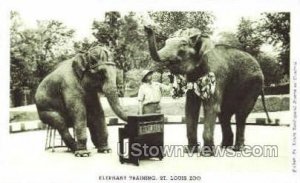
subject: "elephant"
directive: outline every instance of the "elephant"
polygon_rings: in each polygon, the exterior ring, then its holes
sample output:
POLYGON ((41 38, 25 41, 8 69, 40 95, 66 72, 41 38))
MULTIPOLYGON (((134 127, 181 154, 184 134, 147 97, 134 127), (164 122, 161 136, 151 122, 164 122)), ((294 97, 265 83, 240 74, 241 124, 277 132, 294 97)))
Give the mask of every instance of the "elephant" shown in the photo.
POLYGON ((52 128, 57 129, 67 147, 78 156, 89 156, 89 152, 87 149, 87 135, 86 128, 88 126, 92 141, 99 153, 110 151, 107 141, 108 135, 103 108, 99 100, 98 93, 103 93, 106 97, 115 114, 123 120, 127 122, 127 115, 120 105, 117 92, 116 77, 116 67, 113 61, 111 52, 105 46, 95 45, 86 52, 77 54, 72 58, 63 62, 41 81, 36 91, 35 98, 35 102, 40 120, 44 123, 50 125, 52 128), (74 138, 70 135, 68 127, 74 127, 74 138))
POLYGON ((214 74, 215 80, 214 90, 211 97, 204 99, 198 96, 193 86, 186 93, 185 114, 188 145, 185 151, 194 153, 199 151, 204 155, 209 156, 214 155, 214 131, 216 118, 218 117, 222 131, 222 139, 221 148, 231 148, 236 151, 241 151, 244 146, 245 123, 248 116, 252 110, 259 95, 262 95, 263 106, 269 122, 271 121, 268 114, 265 104, 264 93, 264 77, 259 64, 255 58, 246 52, 227 45, 218 45, 213 43, 209 36, 202 34, 200 30, 195 28, 183 29, 178 30, 167 39, 164 46, 159 50, 157 50, 155 32, 151 26, 144 26, 149 46, 150 54, 156 64, 156 68, 168 69, 171 73, 185 76, 188 83, 197 83, 201 78, 205 77, 210 73, 214 74), (201 104, 203 105, 204 117, 204 128, 202 136, 204 141, 202 149, 199 146, 197 136, 197 126, 201 104), (235 113, 236 127, 235 145, 233 145, 233 134, 230 122, 231 118, 235 113))

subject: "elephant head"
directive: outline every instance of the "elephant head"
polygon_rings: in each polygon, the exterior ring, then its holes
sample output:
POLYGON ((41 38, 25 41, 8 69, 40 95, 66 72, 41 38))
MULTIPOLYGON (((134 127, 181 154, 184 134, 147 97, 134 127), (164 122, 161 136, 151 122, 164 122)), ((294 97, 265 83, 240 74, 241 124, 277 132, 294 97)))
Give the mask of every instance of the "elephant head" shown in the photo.
POLYGON ((127 121, 127 114, 123 110, 120 104, 118 96, 116 80, 117 80, 117 71, 115 63, 112 60, 112 56, 109 50, 102 46, 96 46, 85 52, 87 53, 80 54, 75 58, 72 65, 75 72, 85 90, 90 91, 94 90, 98 92, 103 92, 107 98, 107 99, 115 114, 123 120, 127 121))
POLYGON ((145 26, 145 30, 147 35, 151 57, 155 61, 162 67, 167 67, 172 73, 177 74, 186 74, 193 73, 197 67, 202 69, 196 73, 207 72, 208 68, 205 57, 205 54, 215 47, 212 42, 207 36, 201 35, 200 30, 194 28, 192 29, 180 30, 176 32, 167 39, 163 48, 157 51, 154 31, 150 28, 145 26))

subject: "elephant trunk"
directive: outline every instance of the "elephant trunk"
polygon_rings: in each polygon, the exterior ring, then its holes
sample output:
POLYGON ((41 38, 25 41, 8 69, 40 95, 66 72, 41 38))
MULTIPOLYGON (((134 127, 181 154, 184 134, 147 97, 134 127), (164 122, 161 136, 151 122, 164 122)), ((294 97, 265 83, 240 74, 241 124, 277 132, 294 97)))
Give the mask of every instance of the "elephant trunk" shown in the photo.
POLYGON ((117 89, 116 88, 113 88, 109 89, 104 89, 105 96, 107 97, 108 102, 110 105, 115 114, 120 118, 125 121, 127 121, 128 116, 127 115, 124 111, 120 104, 119 98, 117 93, 117 89))
POLYGON ((161 62, 161 60, 157 50, 156 41, 154 32, 151 28, 145 27, 145 33, 146 31, 149 46, 150 54, 153 60, 157 62, 161 62))

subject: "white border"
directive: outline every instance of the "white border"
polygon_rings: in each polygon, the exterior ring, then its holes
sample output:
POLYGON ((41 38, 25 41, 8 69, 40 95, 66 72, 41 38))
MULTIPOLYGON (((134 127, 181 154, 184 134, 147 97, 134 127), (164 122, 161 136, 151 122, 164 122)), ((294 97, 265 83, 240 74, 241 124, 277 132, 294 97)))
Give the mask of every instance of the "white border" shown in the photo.
MULTIPOLYGON (((90 0, 99 5, 99 11, 111 10, 128 11, 170 10, 191 11, 207 10, 212 11, 291 11, 291 67, 291 78, 294 77, 293 72, 295 60, 297 62, 297 92, 299 93, 299 71, 300 62, 299 45, 300 41, 299 37, 300 29, 300 22, 299 17, 300 13, 300 4, 299 0, 240 0, 242 1, 234 0, 190 0, 136 0, 98 0, 100 1, 90 0)), ((9 138, 8 129, 9 84, 9 12, 11 5, 10 0, 0 1, 0 65, 0 80, 1 92, 0 99, 1 103, 0 108, 0 115, 1 119, 0 124, 0 160, 1 174, 10 173, 14 172, 5 172, 5 168, 1 164, 6 156, 9 156, 5 150, 7 139, 9 138)), ((202 182, 248 182, 252 181, 259 182, 296 182, 296 178, 295 174, 280 174, 272 173, 264 175, 258 174, 241 174, 237 172, 233 172, 229 175, 221 172, 216 172, 214 173, 204 173, 207 179, 202 182)), ((298 175, 300 170, 299 161, 299 147, 298 150, 298 156, 297 163, 298 175)), ((298 126, 297 139, 299 139, 299 117, 298 118, 298 126)), ((298 95, 297 100, 297 110, 299 111, 299 97, 298 95)), ((63 0, 54 0, 53 3, 58 3, 63 0)), ((72 7, 72 1, 68 1, 70 4, 71 9, 72 7)), ((293 93, 291 93, 291 102, 293 99, 293 93)), ((291 83, 293 87, 296 83, 291 83)), ((292 104, 291 104, 291 111, 293 106, 292 104)), ((42 177, 41 181, 46 177, 42 177)), ((299 140, 298 141, 298 148, 299 146, 299 140)))

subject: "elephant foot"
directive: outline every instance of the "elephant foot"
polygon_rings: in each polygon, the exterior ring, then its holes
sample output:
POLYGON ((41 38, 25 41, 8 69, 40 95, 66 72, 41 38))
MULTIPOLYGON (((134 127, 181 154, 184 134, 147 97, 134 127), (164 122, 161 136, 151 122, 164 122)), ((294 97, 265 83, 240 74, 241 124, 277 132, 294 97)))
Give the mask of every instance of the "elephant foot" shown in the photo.
POLYGON ((77 145, 74 139, 74 143, 68 144, 67 146, 69 151, 73 152, 74 153, 77 149, 77 145))
POLYGON ((231 149, 234 151, 243 151, 244 149, 244 144, 240 145, 241 144, 237 144, 231 149))
POLYGON ((76 150, 74 154, 75 154, 76 157, 89 157, 90 155, 90 151, 86 150, 76 150))
POLYGON ((97 152, 100 153, 111 153, 112 150, 110 150, 112 149, 107 146, 102 146, 100 147, 99 147, 97 152))
POLYGON ((63 141, 71 152, 75 152, 77 149, 77 144, 75 140, 69 133, 70 132, 61 132, 61 136, 63 140, 63 141))
POLYGON ((199 146, 197 145, 187 145, 189 146, 185 146, 184 149, 184 153, 198 153, 199 151, 199 146))
POLYGON ((216 155, 215 154, 215 147, 213 146, 203 146, 201 150, 201 155, 205 157, 208 157, 216 155))

